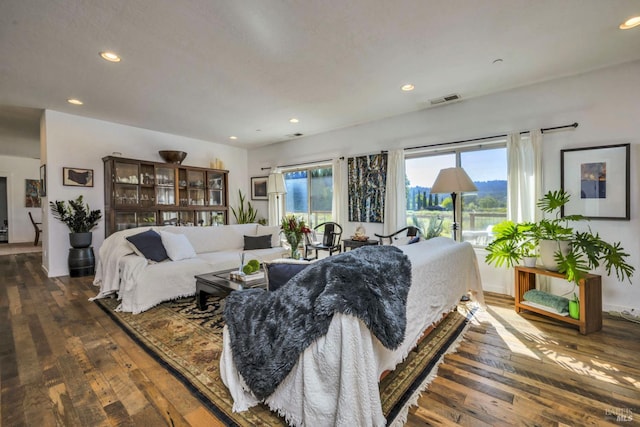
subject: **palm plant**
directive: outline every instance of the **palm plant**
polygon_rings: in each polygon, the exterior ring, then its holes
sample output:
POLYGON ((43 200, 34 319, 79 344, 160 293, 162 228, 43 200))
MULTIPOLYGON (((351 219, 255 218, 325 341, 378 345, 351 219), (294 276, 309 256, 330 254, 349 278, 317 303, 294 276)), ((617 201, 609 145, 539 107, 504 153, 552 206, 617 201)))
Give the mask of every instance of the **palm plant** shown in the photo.
POLYGON ((498 266, 515 266, 526 256, 533 254, 541 241, 548 240, 568 243, 568 251, 564 252, 559 248, 553 253, 559 272, 565 275, 568 281, 578 283, 582 277, 590 271, 603 265, 608 275, 614 270, 619 281, 630 280, 635 268, 627 263, 628 256, 620 242, 608 243, 601 238, 598 233, 593 233, 590 228, 584 232, 577 231, 570 226, 570 222, 580 221, 588 219, 580 215, 572 215, 561 217, 560 210, 570 199, 570 195, 563 190, 550 191, 536 204, 543 212, 555 215, 552 219, 543 219, 537 222, 515 223, 511 221, 505 221, 493 227, 495 238, 487 247, 486 263, 498 266))
POLYGON ((66 224, 72 233, 84 233, 89 232, 96 227, 102 215, 100 210, 91 210, 88 204, 83 202, 83 197, 81 194, 77 199, 66 202, 57 200, 50 202, 50 206, 53 217, 66 224))

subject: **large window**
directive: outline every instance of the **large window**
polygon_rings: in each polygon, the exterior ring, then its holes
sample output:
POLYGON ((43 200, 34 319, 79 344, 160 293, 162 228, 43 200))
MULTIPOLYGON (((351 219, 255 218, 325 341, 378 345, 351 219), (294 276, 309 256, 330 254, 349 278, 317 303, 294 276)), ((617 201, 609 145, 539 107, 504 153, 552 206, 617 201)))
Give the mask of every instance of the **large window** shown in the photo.
POLYGON ((331 166, 322 166, 320 167, 292 170, 284 172, 285 182, 287 190, 285 201, 285 214, 293 214, 304 219, 307 224, 312 227, 327 221, 332 221, 332 201, 333 197, 332 170, 331 166))
POLYGON ((507 206, 507 165, 506 148, 503 142, 495 142, 487 148, 475 147, 467 147, 445 153, 426 153, 407 155, 405 160, 407 201, 406 212, 408 225, 416 225, 426 234, 430 224, 436 224, 442 219, 442 236, 451 236, 453 216, 452 196, 444 194, 431 194, 430 190, 440 169, 457 166, 463 167, 478 189, 476 193, 463 193, 462 197, 458 197, 461 219, 459 223, 459 232, 463 241, 468 241, 477 246, 485 246, 491 239, 491 227, 506 218, 507 206))

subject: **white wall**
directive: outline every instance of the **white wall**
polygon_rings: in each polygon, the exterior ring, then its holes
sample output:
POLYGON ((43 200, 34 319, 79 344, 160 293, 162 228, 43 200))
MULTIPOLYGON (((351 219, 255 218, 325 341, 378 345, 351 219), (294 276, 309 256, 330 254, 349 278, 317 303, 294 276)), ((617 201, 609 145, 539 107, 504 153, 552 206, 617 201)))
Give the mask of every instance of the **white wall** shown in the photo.
MULTIPOLYGON (((71 200, 82 194, 92 209, 101 209, 104 216, 104 171, 102 158, 116 152, 122 153, 122 157, 162 162, 158 150, 169 149, 181 150, 188 153, 183 165, 209 167, 212 159, 219 158, 224 162, 225 168, 229 170, 229 190, 231 207, 237 205, 237 193, 239 188, 246 194, 249 186, 246 150, 225 145, 138 128, 47 110, 43 121, 44 133, 42 137, 44 149, 42 158, 46 159, 48 176, 47 191, 48 200, 71 200), (62 167, 88 168, 94 170, 94 187, 90 188, 62 186, 62 167)), ((67 257, 69 245, 67 227, 53 218, 47 209, 43 257, 44 266, 50 277, 68 275, 67 257)), ((99 249, 104 239, 104 219, 93 232, 93 246, 97 258, 99 249)))
MULTIPOLYGON (((348 157, 396 148, 402 148, 567 124, 579 122, 577 130, 544 134, 543 151, 544 186, 547 190, 560 188, 560 149, 623 143, 631 143, 631 221, 591 221, 589 226, 607 240, 620 241, 625 249, 631 253, 630 264, 640 269, 640 246, 638 216, 638 163, 640 134, 640 61, 482 97, 321 134, 302 138, 250 151, 248 168, 251 176, 264 175, 260 167, 298 163, 342 156, 348 157)), ((605 309, 640 308, 640 271, 636 272, 635 284, 618 283, 615 277, 604 277, 604 271, 598 271, 603 277, 603 296, 605 309)), ((513 286, 511 272, 482 266, 485 289, 507 293, 506 286, 513 286)), ((381 229, 380 224, 364 224, 369 235, 381 229)), ((350 235, 358 224, 352 223, 346 227, 345 234, 350 235)), ((266 216, 266 203, 258 205, 261 215, 266 216)))
POLYGON ((28 217, 30 211, 37 222, 42 216, 42 212, 41 208, 25 208, 25 179, 34 179, 39 180, 39 170, 40 160, 36 159, 20 157, 6 156, 0 155, 0 175, 7 178, 8 213, 9 227, 9 243, 33 242, 35 235, 35 231, 28 217))

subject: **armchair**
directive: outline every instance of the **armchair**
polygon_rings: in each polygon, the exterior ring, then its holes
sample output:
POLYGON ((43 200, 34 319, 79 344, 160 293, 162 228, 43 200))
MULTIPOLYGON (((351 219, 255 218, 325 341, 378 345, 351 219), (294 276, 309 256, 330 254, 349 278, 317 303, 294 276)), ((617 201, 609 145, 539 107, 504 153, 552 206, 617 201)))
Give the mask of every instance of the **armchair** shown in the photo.
POLYGON ((375 233, 374 235, 379 238, 381 245, 388 244, 392 244, 399 239, 403 237, 412 238, 420 236, 420 231, 417 227, 411 226, 407 226, 389 235, 382 235, 375 233), (406 235, 400 235, 405 232, 406 230, 406 235))
POLYGON ((326 222, 318 225, 313 228, 314 232, 305 235, 305 240, 304 259, 318 259, 318 250, 324 250, 329 251, 330 257, 334 252, 339 253, 343 250, 340 243, 342 232, 342 227, 338 224, 334 222, 326 222), (322 234, 322 241, 315 241, 312 236, 317 235, 320 231, 322 234), (313 250, 315 250, 315 258, 309 258, 309 253, 313 250))

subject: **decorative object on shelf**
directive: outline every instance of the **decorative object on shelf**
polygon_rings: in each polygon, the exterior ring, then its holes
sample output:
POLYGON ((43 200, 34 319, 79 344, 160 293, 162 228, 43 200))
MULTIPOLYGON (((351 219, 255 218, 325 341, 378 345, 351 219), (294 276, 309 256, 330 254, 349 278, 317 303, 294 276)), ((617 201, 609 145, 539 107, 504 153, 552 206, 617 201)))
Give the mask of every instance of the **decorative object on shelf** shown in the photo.
POLYGON ((294 259, 300 259, 299 247, 303 240, 305 234, 310 233, 310 229, 301 218, 298 218, 293 215, 288 215, 283 217, 281 223, 281 228, 284 235, 290 246, 290 256, 294 259))
POLYGON ((267 176, 262 176, 258 177, 251 177, 251 200, 268 200, 268 194, 267 185, 269 177, 267 176))
POLYGON ((158 153, 163 160, 168 163, 179 164, 186 158, 187 154, 186 152, 173 150, 160 150, 158 153))
POLYGON ((450 193, 452 201, 453 213, 453 219, 452 232, 453 240, 457 240, 457 232, 458 226, 456 214, 456 198, 458 193, 477 191, 477 188, 464 169, 459 167, 441 169, 433 185, 430 190, 430 193, 434 194, 443 193, 450 193))
POLYGON ((41 207, 40 188, 40 181, 32 179, 25 179, 25 207, 30 208, 37 208, 41 207))
POLYGON ((360 223, 358 227, 356 227, 355 233, 351 238, 352 240, 361 241, 366 241, 368 240, 368 236, 366 235, 366 231, 365 227, 361 224, 360 223))
POLYGON ((544 213, 555 214, 555 219, 543 219, 538 222, 515 223, 511 221, 504 221, 494 226, 492 230, 495 238, 486 248, 488 253, 485 259, 488 264, 494 264, 499 267, 505 265, 512 268, 537 247, 541 250, 541 260, 545 268, 565 275, 567 281, 577 283, 591 270, 603 265, 609 276, 613 268, 619 281, 630 280, 635 268, 626 261, 629 256, 619 242, 611 244, 603 240, 598 233, 593 233, 590 229, 585 232, 578 231, 569 226, 569 221, 579 221, 588 219, 580 215, 560 216, 560 209, 570 201, 570 195, 563 190, 550 191, 536 204, 544 213), (552 241, 550 246, 554 252, 552 258, 555 265, 550 265, 546 254, 542 253, 543 241, 552 241), (565 254, 559 247, 564 244, 568 247, 565 254))
POLYGON ((561 175, 562 189, 576 197, 561 207, 561 216, 579 214, 591 219, 630 220, 630 144, 615 145, 561 150, 561 175))
POLYGON ((384 223, 384 203, 386 188, 387 160, 387 155, 385 151, 384 153, 348 158, 348 191, 349 221, 356 222, 360 221, 365 222, 380 223, 384 223))
POLYGON ((580 309, 578 296, 574 292, 573 299, 569 301, 569 315, 574 319, 579 319, 580 317, 580 309))
POLYGON ((63 167, 63 185, 68 186, 93 187, 93 169, 87 169, 63 167))
POLYGON ((255 222, 257 214, 257 210, 254 209, 250 202, 247 202, 247 206, 246 211, 244 206, 245 202, 245 196, 243 195, 241 190, 238 190, 239 196, 239 205, 237 210, 231 207, 232 212, 238 224, 251 223, 255 222))

